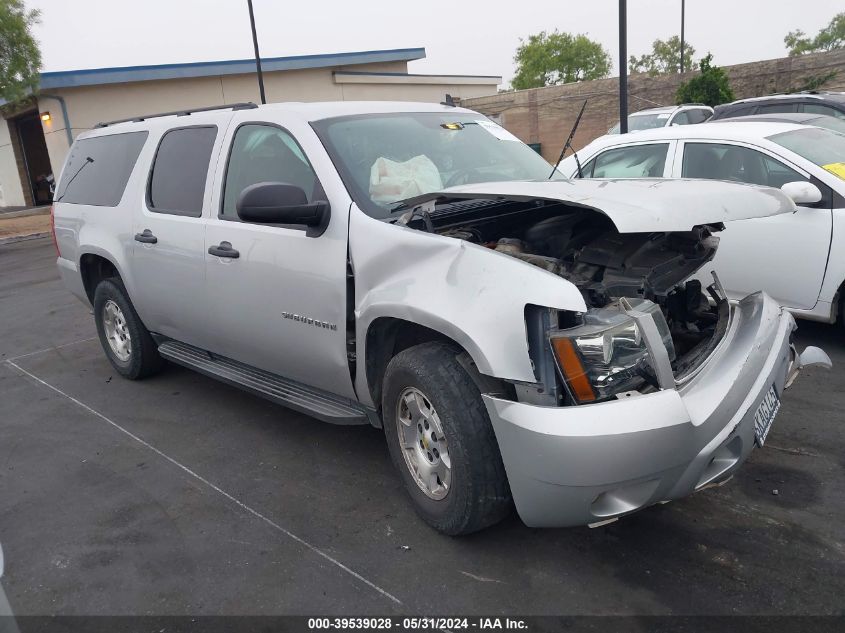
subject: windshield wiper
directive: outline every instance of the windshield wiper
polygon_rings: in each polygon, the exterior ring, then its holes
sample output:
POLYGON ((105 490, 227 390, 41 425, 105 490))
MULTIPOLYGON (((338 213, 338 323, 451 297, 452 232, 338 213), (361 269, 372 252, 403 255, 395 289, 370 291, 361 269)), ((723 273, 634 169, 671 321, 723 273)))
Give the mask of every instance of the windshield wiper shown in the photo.
MULTIPOLYGON (((572 129, 561 151, 558 159, 553 168, 551 173, 548 178, 549 180, 553 177, 564 157, 567 148, 572 148, 571 144, 587 104, 586 98, 576 119, 572 129)), ((577 152, 573 150, 578 170, 578 177, 583 178, 580 161, 577 156, 577 152)))

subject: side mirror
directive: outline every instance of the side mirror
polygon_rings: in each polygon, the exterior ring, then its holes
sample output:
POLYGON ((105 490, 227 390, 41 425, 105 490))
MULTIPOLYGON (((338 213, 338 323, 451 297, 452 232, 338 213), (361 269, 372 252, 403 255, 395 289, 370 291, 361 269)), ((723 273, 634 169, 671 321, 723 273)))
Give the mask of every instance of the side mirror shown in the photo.
POLYGON ((328 222, 330 207, 327 201, 308 202, 304 190, 295 185, 278 182, 261 182, 246 187, 240 194, 236 203, 236 210, 240 219, 247 222, 257 223, 303 225, 312 228, 325 228, 328 222))
POLYGON ((810 182, 803 181, 787 182, 781 186, 781 190, 796 204, 810 204, 818 202, 822 199, 822 194, 818 187, 810 182))

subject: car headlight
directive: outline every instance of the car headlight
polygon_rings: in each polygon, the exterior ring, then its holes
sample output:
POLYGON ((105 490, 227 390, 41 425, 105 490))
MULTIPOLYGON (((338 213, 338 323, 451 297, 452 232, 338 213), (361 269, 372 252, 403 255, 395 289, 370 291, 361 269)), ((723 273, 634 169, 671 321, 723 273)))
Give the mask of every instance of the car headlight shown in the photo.
POLYGON ((561 375, 572 397, 579 403, 593 402, 609 398, 619 393, 635 389, 648 381, 654 382, 655 371, 652 354, 641 324, 636 318, 627 314, 625 310, 633 311, 654 323, 662 345, 670 360, 674 359, 675 352, 668 325, 659 307, 651 301, 631 299, 625 301, 625 308, 618 301, 604 308, 589 310, 584 316, 584 323, 578 327, 550 332, 550 341, 561 375))

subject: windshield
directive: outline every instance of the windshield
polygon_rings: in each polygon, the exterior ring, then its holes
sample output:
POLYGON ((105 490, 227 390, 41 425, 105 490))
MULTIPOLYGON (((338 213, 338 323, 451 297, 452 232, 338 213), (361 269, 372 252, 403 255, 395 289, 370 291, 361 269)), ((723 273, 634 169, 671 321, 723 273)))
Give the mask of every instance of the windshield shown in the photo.
POLYGON ((845 180, 845 135, 826 129, 811 127, 777 134, 767 137, 773 142, 797 154, 845 180))
MULTIPOLYGON (((468 183, 523 180, 548 180, 553 167, 537 153, 501 127, 479 114, 457 111, 441 113, 407 113, 360 115, 320 120, 312 125, 329 153, 347 188, 358 206, 372 217, 386 218, 397 202, 410 197, 468 183)), ((556 171, 553 179, 562 179, 556 171)))
MULTIPOLYGON (((629 115, 628 120, 628 132, 664 127, 671 114, 667 112, 665 113, 657 113, 645 115, 629 115)), ((619 122, 609 130, 609 134, 618 134, 620 129, 619 122)))

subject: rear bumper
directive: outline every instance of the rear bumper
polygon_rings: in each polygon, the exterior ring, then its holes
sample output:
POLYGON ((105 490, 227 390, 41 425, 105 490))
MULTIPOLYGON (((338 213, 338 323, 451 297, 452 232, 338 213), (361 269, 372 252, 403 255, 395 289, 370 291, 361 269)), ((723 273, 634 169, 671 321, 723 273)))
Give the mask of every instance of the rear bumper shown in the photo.
POLYGON ((696 376, 680 387, 603 403, 573 407, 542 407, 483 396, 493 425, 520 518, 530 527, 583 525, 605 521, 659 502, 680 498, 704 487, 726 480, 742 464, 754 447, 754 413, 772 385, 780 396, 800 364, 790 340, 795 324, 793 317, 760 292, 732 305, 731 323, 725 337, 696 376))

